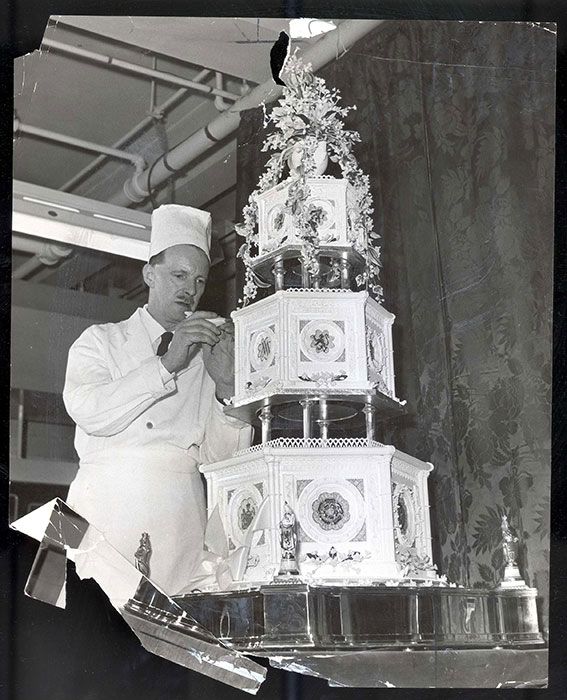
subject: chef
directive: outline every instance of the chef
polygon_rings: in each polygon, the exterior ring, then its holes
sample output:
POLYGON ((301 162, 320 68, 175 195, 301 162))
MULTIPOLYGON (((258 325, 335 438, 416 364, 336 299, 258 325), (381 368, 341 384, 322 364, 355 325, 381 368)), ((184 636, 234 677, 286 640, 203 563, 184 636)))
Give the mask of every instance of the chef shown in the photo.
POLYGON ((206 286, 210 262, 211 214, 189 207, 166 204, 153 211, 149 261, 143 268, 143 278, 149 289, 148 303, 123 322, 90 326, 70 348, 63 398, 68 412, 77 424, 75 446, 80 459, 79 471, 70 488, 67 503, 103 533, 109 542, 167 593, 173 595, 186 587, 202 555, 206 507, 199 464, 221 460, 250 445, 252 428, 223 414, 223 402, 234 394, 234 339, 232 326, 212 312, 195 310, 206 286))

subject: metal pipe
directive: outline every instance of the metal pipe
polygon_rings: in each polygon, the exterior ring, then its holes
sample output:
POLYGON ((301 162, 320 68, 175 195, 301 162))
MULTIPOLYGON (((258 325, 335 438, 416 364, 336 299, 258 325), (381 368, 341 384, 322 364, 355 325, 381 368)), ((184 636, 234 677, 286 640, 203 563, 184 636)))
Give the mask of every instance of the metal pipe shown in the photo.
POLYGON ((43 266, 36 255, 25 262, 14 271, 13 270, 12 277, 14 279, 23 279, 31 275, 43 266))
MULTIPOLYGON (((154 109, 152 114, 149 114, 116 142, 112 147, 115 148, 120 148, 138 136, 141 132, 154 123, 155 119, 162 119, 165 112, 177 105, 189 92, 186 88, 182 88, 177 91, 160 105, 154 109)), ((85 178, 94 170, 105 161, 108 156, 102 154, 66 182, 60 189, 62 191, 69 191, 73 189, 76 184, 85 178)), ((208 69, 203 69, 199 74, 194 77, 194 82, 200 82, 206 78, 211 71, 208 69)))
POLYGON ((42 265, 37 256, 33 256, 33 257, 27 260, 15 270, 13 271, 12 276, 13 279, 23 279, 29 275, 33 274, 35 271, 40 269, 42 265))
MULTIPOLYGON (((73 251, 71 247, 54 243, 42 243, 37 244, 37 248, 33 250, 26 244, 19 248, 14 246, 16 250, 24 250, 27 248, 26 252, 35 252, 35 256, 26 261, 15 270, 12 275, 13 279, 23 279, 33 273, 44 265, 51 266, 55 265, 61 260, 71 255, 73 251)), ((19 237, 15 237, 17 245, 19 237)))
MULTIPOLYGON (((156 81, 152 78, 150 85, 150 101, 149 112, 152 114, 155 107, 156 101, 156 81)), ((152 64, 152 68, 154 71, 157 67, 157 57, 153 55, 152 64)))
POLYGON ((42 249, 45 245, 45 241, 16 235, 12 235, 12 249, 20 252, 31 253, 35 255, 41 252, 42 249))
POLYGON ((23 279, 31 275, 38 270, 43 267, 43 264, 36 255, 25 262, 14 271, 12 275, 12 279, 23 279))
POLYGON ((143 172, 146 165, 145 161, 141 156, 121 150, 62 134, 38 127, 22 124, 18 119, 14 119, 13 130, 15 134, 21 133, 30 135, 86 150, 99 153, 103 153, 109 156, 127 161, 131 163, 135 166, 137 173, 143 172))
POLYGON ((75 56, 110 67, 114 67, 138 75, 154 79, 158 81, 204 93, 222 97, 235 102, 241 97, 227 91, 206 85, 165 72, 132 63, 106 55, 97 53, 49 39, 45 39, 42 43, 42 48, 46 47, 62 53, 75 56))
MULTIPOLYGON (((227 110, 230 106, 221 96, 217 96, 214 101, 215 108, 219 111, 223 112, 227 110)), ((215 87, 219 90, 223 90, 223 74, 217 71, 215 73, 215 87)))
MULTIPOLYGON (((277 99, 281 93, 281 88, 271 78, 239 100, 228 110, 224 112, 166 154, 152 166, 152 181, 148 184, 148 171, 137 174, 124 184, 123 190, 110 199, 110 203, 122 206, 129 206, 132 202, 142 202, 149 194, 149 186, 154 188, 172 176, 172 171, 185 169, 188 165, 214 145, 235 131, 240 123, 240 112, 277 99)), ((334 59, 341 55, 357 41, 369 32, 380 25, 385 20, 347 20, 339 25, 336 30, 326 34, 303 54, 303 59, 311 64, 315 71, 334 59)))

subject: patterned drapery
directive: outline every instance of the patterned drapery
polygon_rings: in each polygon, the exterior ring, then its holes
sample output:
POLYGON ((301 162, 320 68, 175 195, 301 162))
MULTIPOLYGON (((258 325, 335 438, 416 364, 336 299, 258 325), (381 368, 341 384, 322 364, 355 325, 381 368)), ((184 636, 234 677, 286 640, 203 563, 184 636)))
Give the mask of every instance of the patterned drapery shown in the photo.
MULTIPOLYGON (((520 539, 520 567, 527 582, 540 590, 542 622, 547 627, 550 461, 551 347, 555 61, 555 35, 551 26, 513 23, 386 22, 318 74, 341 91, 344 103, 358 106, 347 118, 347 125, 358 130, 363 140, 355 151, 362 169, 370 175, 375 206, 375 225, 382 236, 384 305, 397 316, 394 335, 397 395, 408 400, 408 415, 385 424, 381 438, 436 466, 430 481, 436 562, 452 582, 489 588, 501 580, 504 564, 501 546, 501 515, 506 512, 520 539)), ((238 136, 238 207, 245 203, 267 158, 259 150, 265 136, 261 109, 244 113, 238 136)))

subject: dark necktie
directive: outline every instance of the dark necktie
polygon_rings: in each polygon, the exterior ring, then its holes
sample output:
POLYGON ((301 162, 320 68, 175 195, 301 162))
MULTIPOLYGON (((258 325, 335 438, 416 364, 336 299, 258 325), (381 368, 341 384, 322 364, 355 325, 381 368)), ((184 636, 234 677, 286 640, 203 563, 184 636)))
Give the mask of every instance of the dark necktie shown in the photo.
POLYGON ((173 333, 169 331, 165 331, 161 336, 161 340, 156 352, 157 356, 163 356, 167 352, 170 343, 173 337, 173 333))

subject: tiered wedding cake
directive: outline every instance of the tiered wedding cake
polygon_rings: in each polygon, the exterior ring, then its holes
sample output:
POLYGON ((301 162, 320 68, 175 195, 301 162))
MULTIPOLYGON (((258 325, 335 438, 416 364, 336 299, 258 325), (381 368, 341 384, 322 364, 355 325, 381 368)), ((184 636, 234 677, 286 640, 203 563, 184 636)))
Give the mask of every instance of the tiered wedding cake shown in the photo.
POLYGON ((240 252, 247 270, 243 306, 234 313, 236 352, 235 396, 227 413, 261 425, 262 442, 226 461, 202 466, 208 487, 208 508, 222 521, 232 566, 222 588, 232 589, 278 581, 287 575, 307 583, 371 585, 376 582, 424 579, 440 583, 432 566, 427 477, 433 466, 376 441, 375 423, 382 415, 400 410, 403 404, 395 395, 392 332, 394 316, 381 305, 381 289, 378 285, 379 252, 372 226, 372 202, 366 177, 361 172, 351 151, 358 134, 345 130, 341 119, 349 110, 338 106, 339 96, 297 59, 291 58, 283 96, 268 118, 277 129, 266 139, 264 150, 274 150, 257 191, 251 195, 239 232, 247 238, 240 252), (255 303, 258 285, 274 291, 255 303), (341 177, 324 175, 330 158, 341 177))
MULTIPOLYGON (((174 603, 224 643, 247 652, 307 649, 332 652, 379 648, 416 649, 540 645, 535 591, 523 582, 517 565, 518 539, 503 518, 502 543, 506 565, 502 585, 492 590, 468 589, 439 577, 432 563, 427 480, 433 466, 379 442, 375 429, 382 417, 403 410, 395 392, 392 335, 393 316, 381 306, 377 237, 372 230, 372 205, 367 179, 359 169, 351 149, 359 135, 344 129, 341 118, 349 111, 338 106, 339 97, 297 59, 290 60, 284 95, 267 120, 276 126, 263 147, 274 152, 244 211, 242 258, 247 272, 241 309, 233 313, 236 335, 236 386, 233 400, 226 412, 261 427, 261 442, 226 461, 201 466, 207 482, 209 518, 201 569, 174 603), (335 164, 335 174, 324 175, 329 160, 335 164), (258 287, 264 288, 264 298, 256 300, 258 287)), ((160 624, 188 633, 185 617, 176 621, 151 582, 144 580, 126 608, 131 624, 160 624)))

